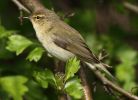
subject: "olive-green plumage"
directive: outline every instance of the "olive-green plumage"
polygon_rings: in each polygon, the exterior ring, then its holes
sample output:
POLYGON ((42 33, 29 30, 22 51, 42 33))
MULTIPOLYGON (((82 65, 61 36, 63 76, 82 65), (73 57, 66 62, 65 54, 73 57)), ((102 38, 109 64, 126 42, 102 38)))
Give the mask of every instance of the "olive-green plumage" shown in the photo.
POLYGON ((109 75, 112 76, 101 63, 98 59, 90 50, 86 44, 85 41, 78 31, 77 31, 73 28, 60 19, 53 11, 47 10, 45 11, 37 11, 33 13, 30 17, 30 19, 36 32, 37 37, 44 47, 50 54, 51 55, 63 61, 67 61, 70 58, 74 56, 77 56, 80 60, 84 62, 91 68, 97 68, 103 71, 109 75))

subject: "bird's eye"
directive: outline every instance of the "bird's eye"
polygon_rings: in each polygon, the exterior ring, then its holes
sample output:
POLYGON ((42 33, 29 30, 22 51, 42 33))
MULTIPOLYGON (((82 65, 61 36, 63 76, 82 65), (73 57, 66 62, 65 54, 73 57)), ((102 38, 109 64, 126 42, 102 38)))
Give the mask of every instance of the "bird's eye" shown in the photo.
POLYGON ((36 19, 40 19, 41 17, 40 16, 36 16, 36 19))

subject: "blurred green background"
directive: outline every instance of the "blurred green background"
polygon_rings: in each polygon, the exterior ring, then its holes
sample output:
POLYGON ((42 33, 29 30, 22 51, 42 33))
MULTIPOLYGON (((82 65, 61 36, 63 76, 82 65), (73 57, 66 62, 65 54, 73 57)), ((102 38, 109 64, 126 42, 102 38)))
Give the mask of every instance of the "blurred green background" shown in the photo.
MULTIPOLYGON (((121 0, 41 0, 44 5, 49 9, 53 9, 58 15, 62 17, 68 14, 74 13, 75 15, 71 17, 64 19, 67 23, 80 32, 93 52, 97 55, 104 49, 108 53, 108 57, 102 61, 114 67, 109 69, 114 76, 118 79, 120 85, 126 90, 132 93, 137 95, 138 91, 137 92, 138 72, 138 57, 137 53, 138 49, 138 12, 133 11, 128 8, 124 6, 124 2, 128 2, 133 5, 133 4, 138 7, 138 0, 127 0, 129 1, 121 0)), ((46 89, 43 88, 38 84, 33 76, 33 71, 40 70, 47 68, 51 70, 55 73, 55 66, 57 66, 57 60, 52 58, 48 57, 46 53, 42 48, 36 37, 35 33, 31 24, 28 20, 24 20, 21 26, 18 17, 20 13, 18 9, 11 0, 0 0, 0 88, 0 100, 12 100, 12 98, 15 100, 58 100, 57 92, 51 85, 46 89), (34 51, 33 51, 35 47, 39 47, 34 51), (30 54, 31 50, 34 53, 30 54)), ((94 100, 116 100, 116 97, 112 96, 105 92, 101 84, 97 82, 97 87, 96 92, 93 92, 93 96, 94 100)), ((88 80, 92 91, 93 91, 92 84, 97 80, 93 74, 88 70, 88 80)))

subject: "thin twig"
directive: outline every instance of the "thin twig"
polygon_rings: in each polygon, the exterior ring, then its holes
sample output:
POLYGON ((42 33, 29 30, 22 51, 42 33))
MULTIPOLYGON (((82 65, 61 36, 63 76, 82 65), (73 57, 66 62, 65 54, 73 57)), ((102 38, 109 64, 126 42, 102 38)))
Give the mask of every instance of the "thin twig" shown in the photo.
POLYGON ((138 6, 137 6, 125 1, 124 3, 123 1, 123 5, 128 9, 136 13, 138 13, 138 6))
POLYGON ((23 10, 28 13, 30 13, 30 11, 23 5, 17 0, 12 0, 12 2, 14 2, 16 4, 19 9, 19 10, 23 10))
POLYGON ((106 78, 97 70, 92 69, 95 74, 103 83, 103 84, 107 84, 105 85, 107 86, 118 92, 128 98, 132 100, 138 100, 138 97, 126 91, 117 85, 110 81, 106 78))
POLYGON ((105 84, 104 83, 104 87, 103 87, 106 92, 110 95, 111 95, 117 99, 117 100, 121 100, 120 97, 121 96, 119 96, 109 87, 105 84))

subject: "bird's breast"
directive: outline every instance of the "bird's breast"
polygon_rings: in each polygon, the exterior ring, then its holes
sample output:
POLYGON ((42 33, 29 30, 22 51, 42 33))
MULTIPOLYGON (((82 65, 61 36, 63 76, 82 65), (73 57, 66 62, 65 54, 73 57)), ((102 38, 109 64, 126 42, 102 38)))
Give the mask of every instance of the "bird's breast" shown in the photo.
POLYGON ((52 36, 47 34, 48 35, 41 33, 43 34, 38 33, 40 34, 36 33, 37 35, 37 37, 44 47, 48 53, 55 57, 59 59, 59 60, 66 61, 70 58, 76 56, 74 54, 56 45, 53 41, 52 36))

